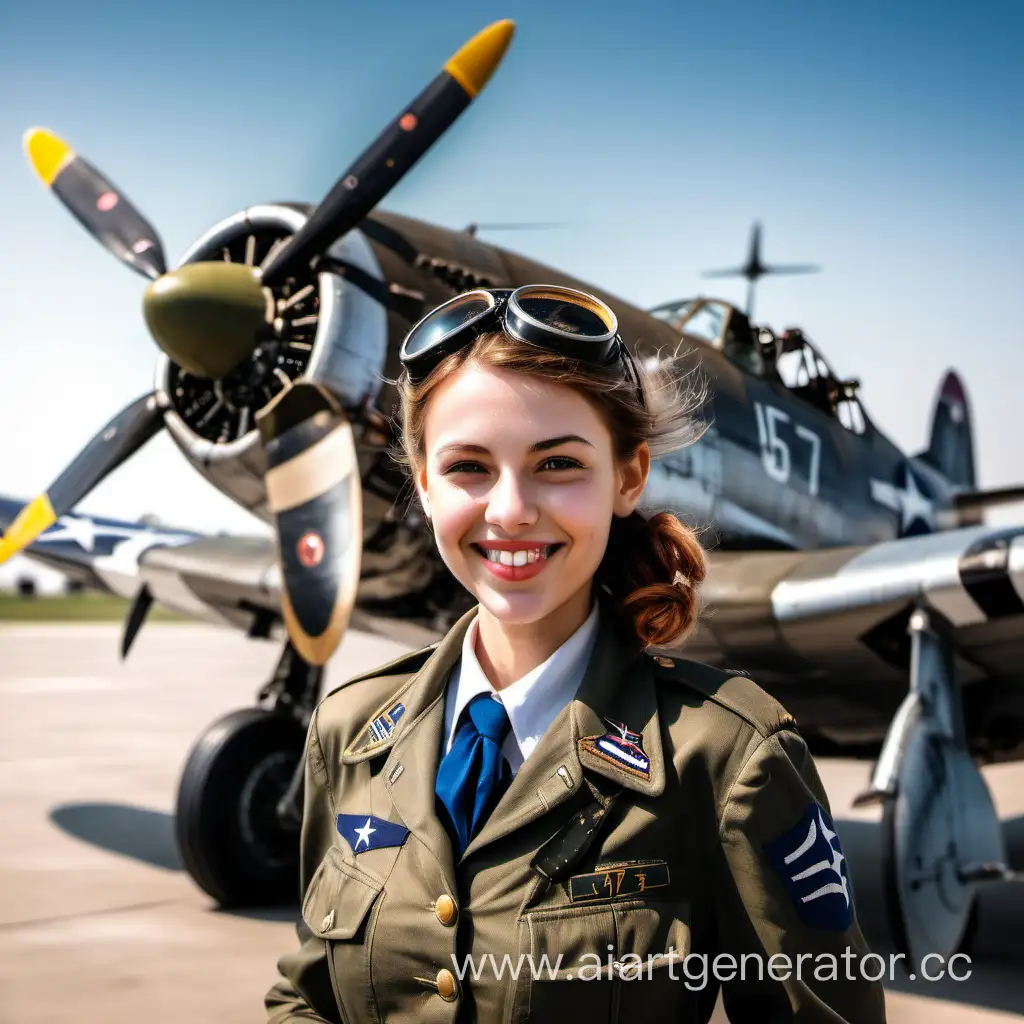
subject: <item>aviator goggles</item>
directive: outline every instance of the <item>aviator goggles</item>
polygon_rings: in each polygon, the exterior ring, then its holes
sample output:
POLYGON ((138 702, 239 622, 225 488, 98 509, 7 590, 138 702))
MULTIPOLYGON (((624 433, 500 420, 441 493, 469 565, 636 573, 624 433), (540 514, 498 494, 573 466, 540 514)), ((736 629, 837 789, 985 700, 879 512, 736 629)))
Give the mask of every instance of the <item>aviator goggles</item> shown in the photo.
POLYGON ((635 365, 619 334, 616 315, 604 302, 589 294, 562 286, 529 285, 514 289, 476 289, 457 296, 431 311, 410 330, 401 347, 400 359, 412 384, 419 384, 447 356, 467 346, 483 334, 499 326, 513 338, 592 365, 610 366, 621 360, 635 385, 642 403, 643 393, 635 365))

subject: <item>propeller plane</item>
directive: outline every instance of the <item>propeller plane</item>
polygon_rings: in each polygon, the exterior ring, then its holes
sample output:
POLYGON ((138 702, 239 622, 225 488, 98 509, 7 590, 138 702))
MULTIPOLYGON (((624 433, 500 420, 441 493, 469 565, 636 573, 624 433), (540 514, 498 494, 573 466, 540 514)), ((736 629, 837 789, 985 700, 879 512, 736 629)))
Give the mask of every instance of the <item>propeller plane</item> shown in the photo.
MULTIPOLYGON (((401 338, 425 312, 468 287, 558 283, 596 293, 615 308, 623 337, 641 361, 662 361, 681 374, 698 367, 710 386, 708 428, 696 444, 654 462, 644 504, 678 512, 715 542, 704 596, 711 610, 684 654, 747 669, 794 712, 812 747, 878 759, 867 799, 885 806, 888 895, 899 942, 912 956, 954 952, 963 940, 978 886, 1011 876, 995 811, 975 759, 1014 759, 1024 754, 1024 530, 983 526, 984 508, 1024 497, 1021 488, 982 492, 976 483, 970 406, 961 379, 952 371, 939 388, 928 449, 914 456, 898 450, 861 405, 858 381, 840 379, 801 329, 773 332, 727 301, 691 297, 643 310, 569 276, 481 240, 476 226, 454 231, 383 211, 378 204, 484 88, 512 40, 512 22, 492 24, 464 45, 314 206, 272 202, 242 210, 213 226, 170 269, 156 230, 110 181, 53 133, 37 128, 25 137, 29 161, 43 182, 109 252, 148 280, 142 312, 159 350, 156 387, 112 418, 44 492, 25 505, 0 499, 0 562, 21 550, 132 600, 122 648, 126 654, 153 603, 283 642, 280 663, 253 706, 229 714, 198 737, 179 786, 176 829, 184 863, 197 884, 224 905, 293 897, 303 735, 322 688, 323 670, 350 624, 422 645, 436 639, 473 601, 444 567, 389 450, 401 338), (275 539, 203 536, 87 517, 73 511, 92 489, 163 428, 206 480, 274 527, 275 539)), ((757 228, 744 274, 752 283, 765 272, 757 228)))

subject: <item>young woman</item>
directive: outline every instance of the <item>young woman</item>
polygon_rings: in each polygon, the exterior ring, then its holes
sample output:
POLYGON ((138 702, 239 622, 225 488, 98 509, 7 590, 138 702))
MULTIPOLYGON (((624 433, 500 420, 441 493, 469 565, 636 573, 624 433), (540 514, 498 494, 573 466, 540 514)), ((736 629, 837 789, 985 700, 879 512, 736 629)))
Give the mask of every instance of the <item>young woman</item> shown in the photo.
POLYGON ((697 537, 673 515, 637 512, 652 458, 691 440, 690 405, 670 381, 639 370, 620 339, 613 311, 592 296, 562 288, 531 285, 513 292, 475 290, 451 300, 420 321, 403 343, 401 392, 403 453, 444 562, 478 602, 439 643, 350 681, 321 702, 309 729, 302 850, 302 947, 280 961, 281 979, 265 999, 270 1021, 505 1022, 706 1021, 721 987, 731 1021, 883 1022, 883 991, 858 970, 866 947, 854 915, 846 866, 816 770, 790 716, 746 678, 648 650, 680 643, 694 624, 705 563, 697 537))

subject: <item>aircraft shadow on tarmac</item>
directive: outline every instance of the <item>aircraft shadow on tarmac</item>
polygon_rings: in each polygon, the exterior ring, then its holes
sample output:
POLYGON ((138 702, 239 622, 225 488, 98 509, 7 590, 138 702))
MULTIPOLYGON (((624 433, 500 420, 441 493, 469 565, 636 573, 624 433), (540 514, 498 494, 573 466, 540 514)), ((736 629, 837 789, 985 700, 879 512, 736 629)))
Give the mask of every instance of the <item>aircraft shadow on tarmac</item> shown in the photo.
MULTIPOLYGON (((886 982, 889 989, 1014 1013, 1024 1013, 1024 989, 1006 961, 1021 960, 1022 948, 1019 938, 1024 920, 1024 886, 999 884, 985 890, 979 899, 977 931, 970 949, 972 973, 967 981, 910 981, 898 966, 895 980, 886 982)), ((183 870, 174 834, 173 816, 166 812, 108 802, 59 805, 50 812, 50 820, 65 833, 99 848, 169 871, 183 870)), ((881 856, 881 828, 878 822, 846 819, 837 822, 854 883, 859 919, 873 949, 888 961, 893 949, 885 911, 881 856)), ((1003 822, 1011 863, 1020 870, 1024 865, 1024 815, 1003 822)), ((257 908, 225 912, 263 920, 292 921, 297 915, 297 906, 257 908)), ((962 973, 966 966, 960 963, 957 970, 962 973)))
MULTIPOLYGON (((111 803, 81 803, 61 805, 52 809, 49 816, 53 824, 68 835, 104 850, 168 871, 182 871, 183 867, 175 838, 173 814, 131 805, 111 803)), ((218 911, 238 916, 266 920, 293 921, 298 913, 298 900, 294 906, 275 906, 218 911)))

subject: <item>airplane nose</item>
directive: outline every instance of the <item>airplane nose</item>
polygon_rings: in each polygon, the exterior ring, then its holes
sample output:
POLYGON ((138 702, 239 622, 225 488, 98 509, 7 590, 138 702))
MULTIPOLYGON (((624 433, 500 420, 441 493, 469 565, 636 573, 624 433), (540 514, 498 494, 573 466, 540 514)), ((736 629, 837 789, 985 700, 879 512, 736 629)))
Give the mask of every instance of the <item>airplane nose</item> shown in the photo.
POLYGON ((143 308, 147 325, 161 349, 184 370, 199 377, 222 378, 232 371, 254 350, 273 319, 274 303, 270 290, 261 284, 259 269, 239 263, 219 262, 198 262, 186 264, 159 277, 148 286, 144 296, 143 308))

